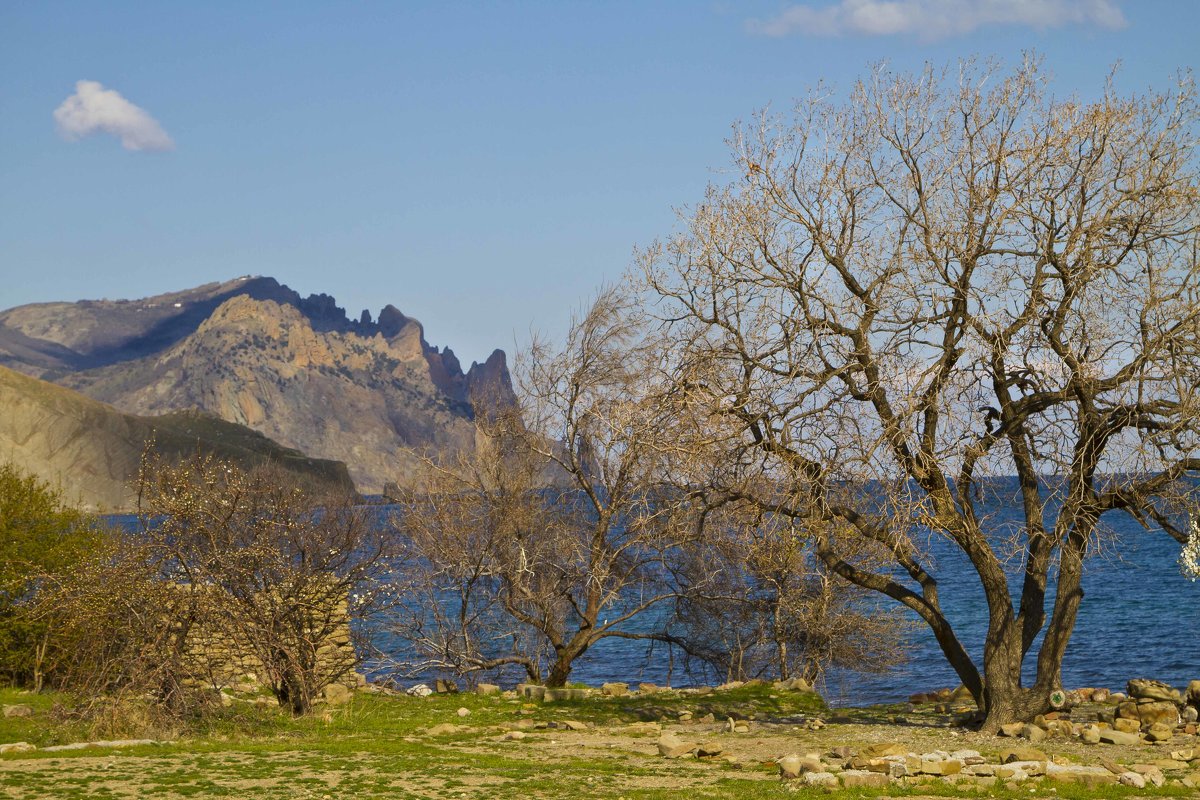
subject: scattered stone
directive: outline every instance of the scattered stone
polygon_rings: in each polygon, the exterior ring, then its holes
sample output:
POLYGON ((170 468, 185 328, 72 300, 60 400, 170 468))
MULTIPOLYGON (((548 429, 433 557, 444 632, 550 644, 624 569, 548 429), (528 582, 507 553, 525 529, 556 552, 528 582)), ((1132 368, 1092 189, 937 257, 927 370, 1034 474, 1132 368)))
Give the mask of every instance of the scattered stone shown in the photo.
POLYGON ((353 691, 348 687, 339 683, 331 683, 325 687, 322 693, 324 699, 327 704, 331 706, 340 706, 345 705, 351 702, 353 698, 353 691))
POLYGON ((1099 735, 1101 742, 1109 744, 1124 745, 1137 745, 1141 743, 1141 738, 1139 734, 1135 732, 1128 732, 1115 729, 1110 730, 1101 730, 1099 735))
POLYGON ((690 754, 699 748, 697 744, 683 741, 672 734, 668 733, 661 736, 657 743, 658 750, 661 756, 666 758, 673 759, 683 757, 690 754))
POLYGON ((873 744, 866 747, 861 751, 861 755, 867 758, 881 758, 886 756, 903 755, 908 752, 908 748, 896 742, 886 742, 873 744))
POLYGON ((1022 728, 1020 736, 1028 740, 1032 743, 1039 743, 1043 741, 1047 738, 1047 731, 1038 725, 1027 723, 1022 728))
POLYGON ((796 778, 805 773, 818 772, 822 771, 822 765, 819 760, 797 754, 790 754, 777 760, 781 778, 786 780, 796 778))
POLYGON ((714 758, 723 754, 723 745, 718 742, 707 742, 699 745, 696 751, 697 758, 714 758))
POLYGON ((1129 696, 1134 698, 1168 702, 1174 704, 1181 702, 1181 698, 1178 692, 1171 686, 1161 681, 1145 679, 1133 679, 1128 682, 1127 689, 1129 696))
POLYGON ((1017 722, 1004 724, 1000 725, 999 735, 1007 737, 1017 737, 1022 733, 1025 727, 1025 723, 1017 722))
POLYGON ((1165 777, 1162 771, 1158 766, 1149 764, 1135 764, 1130 767, 1130 771, 1143 776, 1146 781, 1152 784, 1156 787, 1161 787, 1165 782, 1165 777))
POLYGON ((848 788, 857 787, 880 787, 887 786, 889 782, 888 776, 882 773, 862 770, 847 770, 842 772, 840 776, 842 785, 848 788))
POLYGON ((1134 772, 1123 772, 1118 779, 1120 784, 1138 789, 1144 789, 1146 785, 1146 781, 1144 777, 1134 772))
POLYGON ((844 760, 851 758, 855 753, 851 747, 847 746, 838 746, 833 748, 829 752, 829 756, 833 758, 844 760))
POLYGON ((423 684, 416 684, 405 691, 406 695, 417 697, 426 697, 434 693, 432 689, 427 685, 422 683, 423 684))
POLYGON ((999 754, 1000 761, 1005 764, 1018 761, 1027 762, 1045 762, 1049 760, 1048 756, 1042 751, 1036 748, 1028 747, 1012 747, 1002 749, 999 754))
POLYGON ((1144 701, 1139 700, 1136 705, 1137 716, 1144 728, 1158 723, 1174 726, 1180 723, 1179 709, 1175 702, 1158 700, 1144 701))
POLYGON ((829 788, 833 788, 838 786, 838 779, 836 775, 827 771, 819 771, 817 772, 808 772, 803 775, 803 781, 806 786, 829 788))
POLYGON ((1045 777, 1053 781, 1079 783, 1089 786, 1112 784, 1117 781, 1117 777, 1104 767, 1083 765, 1059 765, 1049 761, 1046 765, 1045 777))
POLYGON ((1137 733, 1140 729, 1140 723, 1137 719, 1117 718, 1113 720, 1112 726, 1115 730, 1127 733, 1137 733))
POLYGON ((1094 725, 1086 725, 1081 731, 1080 738, 1084 743, 1091 744, 1097 744, 1101 742, 1100 733, 1100 729, 1094 725))
POLYGON ((616 697, 623 697, 629 695, 629 684, 621 682, 608 682, 601 685, 601 691, 605 696, 616 697))
POLYGON ((944 760, 934 760, 922 759, 918 773, 929 775, 944 776, 955 775, 961 772, 963 767, 962 762, 950 759, 944 760))
POLYGON ((641 694, 654 694, 661 691, 660 687, 652 683, 638 683, 638 692, 641 694))
POLYGON ((504 736, 503 739, 509 741, 520 741, 527 738, 528 734, 520 730, 514 730, 516 731, 511 731, 504 736))
POLYGON ((487 696, 498 695, 500 692, 500 688, 497 684, 483 683, 478 683, 475 688, 475 694, 482 696, 487 696))
POLYGON ((470 715, 470 710, 464 707, 459 707, 456 712, 460 718, 464 718, 470 715))
POLYGON ((0 754, 11 753, 19 753, 32 752, 37 750, 36 746, 27 742, 16 742, 12 743, 0 744, 0 754))
POLYGON ((1163 723, 1155 723, 1149 726, 1146 735, 1150 742, 1162 742, 1172 740, 1174 733, 1172 727, 1163 723))
POLYGON ((588 730, 588 725, 582 721, 568 719, 560 721, 559 725, 573 731, 584 731, 588 730))

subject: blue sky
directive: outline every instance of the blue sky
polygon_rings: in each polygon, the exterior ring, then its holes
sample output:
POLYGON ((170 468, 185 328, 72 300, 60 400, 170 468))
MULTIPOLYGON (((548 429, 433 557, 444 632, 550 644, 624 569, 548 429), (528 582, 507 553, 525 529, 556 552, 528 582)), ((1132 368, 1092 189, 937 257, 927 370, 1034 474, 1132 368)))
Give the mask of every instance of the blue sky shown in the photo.
POLYGON ((1166 86, 1178 69, 1197 66, 1200 3, 1154 0, 815 0, 811 2, 379 3, 22 3, 0 0, 0 308, 36 301, 137 297, 245 274, 273 275, 302 293, 331 293, 352 315, 390 303, 423 321, 431 343, 452 346, 465 363, 526 338, 531 327, 556 336, 598 285, 616 279, 631 263, 632 249, 672 230, 675 210, 696 200, 729 160, 724 142, 732 123, 767 105, 782 110, 819 79, 843 88, 880 58, 903 70, 978 54, 1016 62, 1026 47, 1043 53, 1057 93, 1095 95, 1114 61, 1123 61, 1118 85, 1127 91, 1166 86), (79 90, 74 109, 56 113, 81 81, 97 82, 79 90))

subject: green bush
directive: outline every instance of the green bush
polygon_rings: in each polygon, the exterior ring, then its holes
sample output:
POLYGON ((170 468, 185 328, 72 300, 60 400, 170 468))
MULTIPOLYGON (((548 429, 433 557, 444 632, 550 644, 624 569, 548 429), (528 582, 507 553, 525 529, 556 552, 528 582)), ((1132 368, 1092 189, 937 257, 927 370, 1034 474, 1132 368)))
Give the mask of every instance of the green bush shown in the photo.
POLYGON ((0 682, 41 688, 40 666, 45 649, 47 631, 45 623, 30 611, 37 592, 47 579, 70 569, 92 547, 98 536, 93 518, 64 504, 60 491, 9 463, 0 464, 0 682))

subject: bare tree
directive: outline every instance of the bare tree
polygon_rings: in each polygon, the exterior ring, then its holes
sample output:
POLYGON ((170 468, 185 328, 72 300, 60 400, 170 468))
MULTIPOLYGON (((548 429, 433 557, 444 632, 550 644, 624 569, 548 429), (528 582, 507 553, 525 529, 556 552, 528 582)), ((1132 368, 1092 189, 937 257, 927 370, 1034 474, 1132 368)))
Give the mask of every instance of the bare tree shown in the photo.
POLYGON ((985 716, 985 729, 1041 712, 1060 683, 1061 665, 1082 596, 1082 564, 1108 514, 1125 512, 1186 542, 1186 525, 1169 509, 1195 489, 1185 481, 1200 469, 1200 241, 1195 90, 1189 76, 1165 92, 1122 97, 1110 83, 1096 102, 1051 98, 1036 61, 1008 73, 975 65, 906 77, 878 68, 840 104, 821 91, 799 104, 791 121, 764 116, 738 131, 732 143, 739 178, 710 190, 678 235, 643 253, 644 273, 675 338, 678 393, 731 432, 706 444, 726 448, 728 491, 804 524, 825 567, 859 586, 880 592, 919 614, 985 716), (981 661, 969 654, 944 612, 934 568, 922 554, 928 536, 942 537, 968 557, 987 598, 987 633, 981 661), (994 475, 1016 475, 1021 523, 1006 527, 988 518, 981 498, 994 475), (871 569, 846 553, 850 533, 887 549, 894 569, 871 569), (1022 686, 1021 666, 1042 631, 1034 685, 1022 686))
POLYGON ((431 664, 466 672, 515 664, 550 687, 564 685, 576 661, 605 637, 649 638, 636 624, 675 596, 668 563, 671 550, 692 533, 677 493, 664 492, 663 427, 670 419, 654 400, 662 377, 653 343, 646 336, 642 318, 622 295, 612 290, 602 293, 584 317, 573 325, 564 346, 559 351, 535 342, 517 369, 522 405, 505 413, 493 409, 477 414, 485 439, 473 457, 454 465, 427 464, 426 479, 406 496, 400 525, 412 547, 410 584, 422 599, 401 630, 431 664))

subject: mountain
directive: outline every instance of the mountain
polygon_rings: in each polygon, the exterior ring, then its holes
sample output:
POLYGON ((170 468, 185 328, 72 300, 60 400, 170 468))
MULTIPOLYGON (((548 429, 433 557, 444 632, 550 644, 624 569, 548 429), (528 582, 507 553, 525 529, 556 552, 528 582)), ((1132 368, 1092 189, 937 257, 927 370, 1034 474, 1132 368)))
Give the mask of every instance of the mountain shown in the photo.
POLYGON ((374 321, 367 310, 353 320, 326 294, 304 297, 269 277, 248 277, 139 300, 32 304, 0 312, 0 364, 61 384, 131 414, 152 415, 193 408, 251 428, 285 445, 317 457, 345 462, 361 492, 378 493, 387 481, 404 482, 416 464, 416 451, 446 457, 475 447, 474 405, 479 401, 514 403, 504 352, 500 351, 464 372, 452 351, 427 344, 421 324, 388 304, 374 321))
POLYGON ((170 461, 184 458, 200 450, 248 468, 271 460, 294 474, 300 483, 315 489, 354 490, 344 463, 308 458, 295 450, 284 448, 259 433, 200 412, 186 410, 157 417, 136 417, 62 387, 0 366, 0 461, 8 461, 61 489, 66 501, 89 510, 116 511, 133 509, 137 499, 134 484, 143 451, 149 442, 152 450, 170 461))

